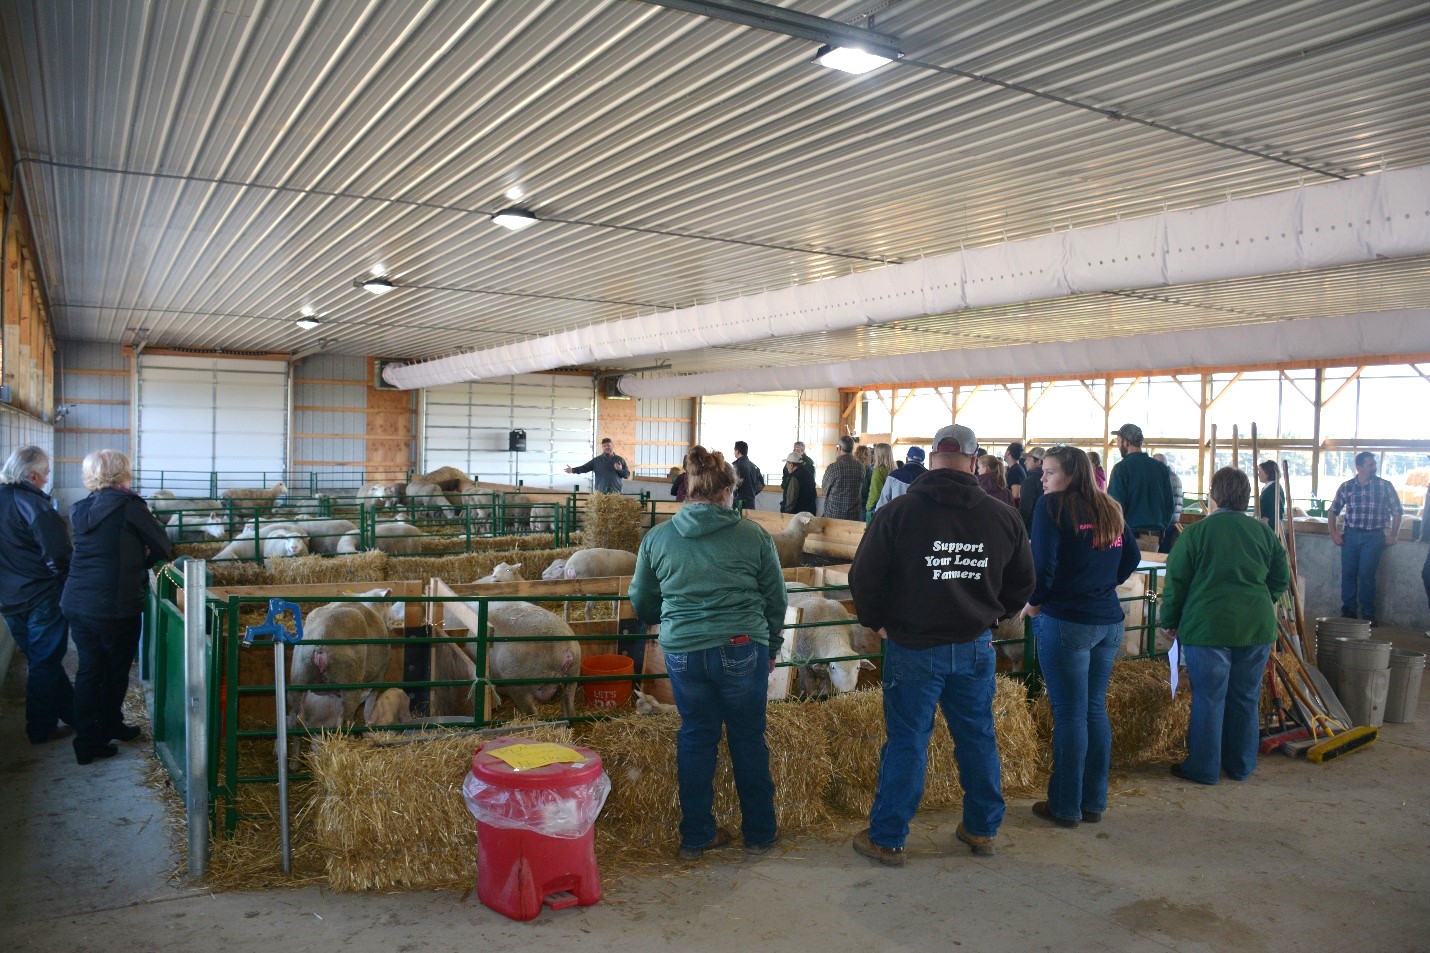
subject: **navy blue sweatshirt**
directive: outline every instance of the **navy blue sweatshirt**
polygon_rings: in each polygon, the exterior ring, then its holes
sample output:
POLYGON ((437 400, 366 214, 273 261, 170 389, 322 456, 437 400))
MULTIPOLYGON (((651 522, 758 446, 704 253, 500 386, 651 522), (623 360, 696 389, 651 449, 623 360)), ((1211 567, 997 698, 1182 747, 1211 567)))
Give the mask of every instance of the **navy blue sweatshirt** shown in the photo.
POLYGON ((1082 624, 1103 625, 1122 621, 1124 617, 1115 588, 1130 576, 1140 561, 1140 552, 1132 529, 1125 525, 1123 537, 1106 550, 1094 549, 1091 525, 1076 526, 1066 511, 1055 521, 1052 509, 1061 493, 1043 495, 1036 504, 1031 542, 1036 572, 1036 585, 1029 602, 1057 620, 1082 624))

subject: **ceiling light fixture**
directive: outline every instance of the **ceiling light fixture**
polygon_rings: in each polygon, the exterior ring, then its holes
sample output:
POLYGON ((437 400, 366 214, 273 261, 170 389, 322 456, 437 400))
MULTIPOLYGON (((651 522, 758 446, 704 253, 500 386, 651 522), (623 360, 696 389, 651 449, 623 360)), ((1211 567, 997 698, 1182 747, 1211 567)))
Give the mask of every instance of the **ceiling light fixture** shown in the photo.
POLYGON ((312 330, 318 328, 321 322, 310 316, 306 316, 299 319, 295 322, 298 327, 304 330, 312 330))
POLYGON ((814 62, 825 67, 853 74, 863 74, 885 65, 893 60, 889 57, 869 52, 856 46, 827 44, 821 48, 814 58, 814 62))
POLYGON ((514 231, 523 229, 537 222, 538 218, 530 211, 518 208, 508 208, 497 212, 492 217, 492 222, 503 227, 514 231))
POLYGON ((354 285, 363 289, 375 295, 382 295, 394 290, 396 286, 387 277, 375 275, 366 279, 354 280, 354 285))

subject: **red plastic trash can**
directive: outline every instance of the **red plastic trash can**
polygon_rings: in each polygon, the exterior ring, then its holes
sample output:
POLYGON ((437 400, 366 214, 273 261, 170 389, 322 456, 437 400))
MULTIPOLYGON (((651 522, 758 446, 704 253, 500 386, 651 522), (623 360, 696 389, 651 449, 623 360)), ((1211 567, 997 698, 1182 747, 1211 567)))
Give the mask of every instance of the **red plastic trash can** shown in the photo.
MULTIPOLYGON (((553 836, 522 826, 501 826, 483 821, 478 814, 478 897, 484 905, 510 918, 523 921, 535 918, 546 904, 555 911, 576 905, 591 906, 601 899, 601 886, 594 845, 594 822, 576 837, 553 836)), ((589 749, 568 745, 583 756, 580 763, 562 763, 518 771, 490 753, 508 745, 533 743, 527 738, 500 738, 483 745, 472 758, 472 778, 496 794, 513 793, 511 815, 522 814, 535 801, 545 798, 548 805, 588 796, 593 787, 604 782, 601 757, 589 749)))

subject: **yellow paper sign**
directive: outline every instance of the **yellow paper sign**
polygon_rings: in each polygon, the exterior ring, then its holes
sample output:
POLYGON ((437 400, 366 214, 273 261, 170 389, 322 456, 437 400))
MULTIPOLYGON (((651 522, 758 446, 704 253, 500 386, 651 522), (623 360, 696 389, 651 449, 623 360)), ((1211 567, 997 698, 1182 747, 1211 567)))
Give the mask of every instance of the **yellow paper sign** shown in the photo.
POLYGON ((490 751, 491 755, 503 761, 515 770, 529 770, 557 763, 581 762, 585 760, 584 756, 571 748, 553 743, 529 743, 512 745, 490 751))

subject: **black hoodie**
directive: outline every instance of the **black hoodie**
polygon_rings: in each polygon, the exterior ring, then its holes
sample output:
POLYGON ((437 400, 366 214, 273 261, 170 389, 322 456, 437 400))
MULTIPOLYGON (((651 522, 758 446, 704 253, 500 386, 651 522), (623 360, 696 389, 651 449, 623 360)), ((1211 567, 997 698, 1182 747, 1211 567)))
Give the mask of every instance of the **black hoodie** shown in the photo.
POLYGON ((170 555, 170 545, 165 529, 152 514, 143 499, 131 491, 115 487, 104 487, 76 503, 69 510, 74 539, 74 552, 60 605, 66 615, 110 619, 127 618, 142 614, 148 583, 147 569, 170 555))
POLYGON ((850 585, 859 621, 875 631, 885 627, 890 638, 904 648, 923 649, 938 645, 972 642, 999 620, 1023 608, 1035 585, 1035 572, 1027 533, 1016 510, 985 494, 972 474, 941 468, 923 475, 903 494, 880 508, 867 528, 851 568, 850 585))

